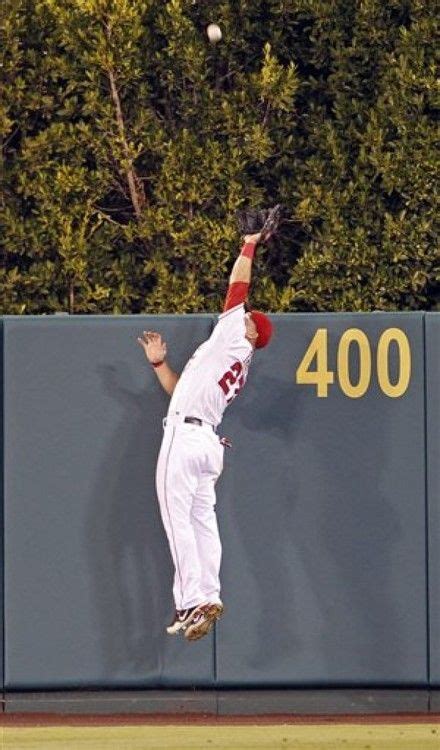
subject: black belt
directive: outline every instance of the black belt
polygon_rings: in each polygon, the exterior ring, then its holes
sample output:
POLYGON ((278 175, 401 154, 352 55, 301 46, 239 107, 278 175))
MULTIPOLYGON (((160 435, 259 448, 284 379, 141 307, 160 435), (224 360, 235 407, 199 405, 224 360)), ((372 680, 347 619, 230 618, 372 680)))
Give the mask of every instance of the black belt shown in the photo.
MULTIPOLYGON (((188 416, 184 418, 184 422, 187 423, 196 424, 200 426, 202 426, 204 423, 200 418, 188 416)), ((210 424, 215 433, 216 429, 215 426, 210 424)), ((209 424, 210 423, 205 423, 207 424, 209 424)))

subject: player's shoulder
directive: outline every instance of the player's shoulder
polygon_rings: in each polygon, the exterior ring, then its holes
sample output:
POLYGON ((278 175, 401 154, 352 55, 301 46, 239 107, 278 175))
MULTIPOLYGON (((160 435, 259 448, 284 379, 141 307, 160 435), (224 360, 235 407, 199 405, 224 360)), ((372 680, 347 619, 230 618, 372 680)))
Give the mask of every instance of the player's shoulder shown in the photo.
POLYGON ((245 309, 244 302, 242 302, 232 307, 227 310, 223 312, 218 316, 218 320, 224 320, 226 317, 242 312, 244 313, 245 309))

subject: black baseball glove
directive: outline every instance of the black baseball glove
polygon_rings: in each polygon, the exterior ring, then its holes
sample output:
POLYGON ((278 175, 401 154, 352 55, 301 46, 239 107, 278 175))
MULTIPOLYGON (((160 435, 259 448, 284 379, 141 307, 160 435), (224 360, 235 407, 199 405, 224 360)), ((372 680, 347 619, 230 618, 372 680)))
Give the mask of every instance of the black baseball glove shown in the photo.
POLYGON ((237 219, 239 230, 242 235, 261 233, 260 243, 263 243, 275 235, 281 222, 282 210, 281 204, 277 204, 276 206, 270 209, 252 209, 252 208, 237 212, 237 219))

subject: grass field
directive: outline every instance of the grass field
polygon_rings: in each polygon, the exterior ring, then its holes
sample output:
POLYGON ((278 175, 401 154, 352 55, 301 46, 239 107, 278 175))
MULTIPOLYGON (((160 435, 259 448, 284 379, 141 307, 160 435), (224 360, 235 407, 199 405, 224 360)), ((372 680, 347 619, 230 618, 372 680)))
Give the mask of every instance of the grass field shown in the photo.
POLYGON ((440 750, 440 723, 409 724, 410 723, 389 725, 371 724, 339 724, 335 725, 323 724, 305 725, 285 724, 257 726, 253 725, 224 725, 184 726, 180 725, 102 726, 45 726, 41 727, 17 726, 0 727, 1 749, 14 750, 216 750, 275 750, 288 748, 296 750, 440 750))

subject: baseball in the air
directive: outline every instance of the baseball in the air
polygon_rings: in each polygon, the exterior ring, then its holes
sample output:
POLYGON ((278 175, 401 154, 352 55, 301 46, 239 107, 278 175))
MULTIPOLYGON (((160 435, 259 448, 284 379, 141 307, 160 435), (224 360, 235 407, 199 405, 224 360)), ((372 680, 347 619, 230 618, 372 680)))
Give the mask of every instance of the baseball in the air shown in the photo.
POLYGON ((207 29, 207 33, 209 40, 213 43, 220 41, 222 37, 222 33, 220 28, 217 24, 213 23, 212 23, 208 25, 207 29))

